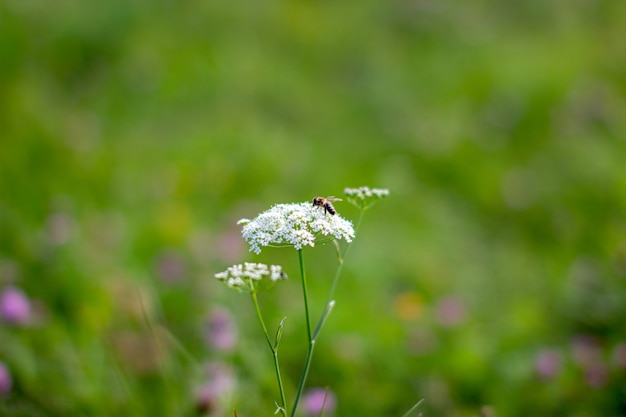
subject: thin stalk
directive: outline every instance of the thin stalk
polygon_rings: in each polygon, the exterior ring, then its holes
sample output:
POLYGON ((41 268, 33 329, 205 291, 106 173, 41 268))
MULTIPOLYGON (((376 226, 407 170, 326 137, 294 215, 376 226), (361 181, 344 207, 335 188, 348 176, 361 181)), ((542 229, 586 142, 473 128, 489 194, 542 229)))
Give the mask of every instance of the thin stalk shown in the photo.
POLYGON ((309 343, 311 343, 312 339, 311 327, 310 322, 310 315, 309 310, 306 277, 302 249, 298 250, 300 269, 302 286, 303 290, 303 295, 304 301, 306 322, 307 328, 307 334, 309 343))
MULTIPOLYGON (((308 374, 314 350, 316 340, 319 333, 331 306, 335 289, 337 284, 338 278, 342 269, 344 258, 347 254, 351 246, 352 242, 348 244, 342 256, 338 243, 334 240, 337 251, 338 259, 339 264, 335 273, 327 299, 326 307, 317 323, 316 328, 313 334, 311 332, 310 318, 308 302, 308 298, 306 280, 302 250, 298 250, 301 276, 304 300, 308 339, 309 343, 303 371, 292 410, 291 417, 295 416, 299 400, 301 396, 308 374)), ((361 223, 366 206, 360 210, 355 229, 355 235, 361 223)))
MULTIPOLYGON (((338 243, 336 240, 333 241, 337 250, 338 262, 339 264, 335 273, 331 286, 327 299, 326 306, 332 301, 334 293, 338 280, 339 276, 341 272, 344 261, 344 259, 348 253, 352 245, 352 242, 348 243, 348 244, 342 256, 338 243)), ((359 212, 359 216, 356 223, 355 230, 355 236, 358 231, 360 225, 362 221, 365 208, 362 208, 359 212)))
POLYGON ((287 417, 286 400, 279 366, 277 346, 273 345, 270 338, 265 324, 260 310, 258 301, 256 293, 252 287, 251 296, 252 300, 256 313, 264 334, 269 347, 272 353, 275 371, 279 388, 281 400, 281 404, 280 409, 282 413, 283 417, 287 417))
POLYGON ((409 417, 421 404, 424 400, 425 399, 421 399, 408 410, 403 416, 404 417, 409 417))
MULTIPOLYGON (((157 334, 157 330, 153 325, 151 320, 147 312, 141 293, 138 292, 139 301, 143 317, 154 341, 157 352, 159 362, 163 361, 163 364, 164 370, 159 372, 163 379, 166 388, 172 399, 172 407, 178 410, 171 410, 176 411, 181 409, 174 387, 170 378, 167 378, 167 373, 172 372, 172 362, 166 356, 164 352, 164 348, 160 340, 159 334, 157 334)), ((178 415, 178 412, 173 413, 178 415)))
POLYGON ((303 371, 294 402, 291 414, 291 417, 294 417, 296 412, 299 400, 302 394, 303 390, 308 374, 312 358, 315 345, 315 341, 312 336, 311 330, 307 288, 302 249, 298 250, 298 251, 303 292, 307 330, 308 342, 309 342, 303 371))

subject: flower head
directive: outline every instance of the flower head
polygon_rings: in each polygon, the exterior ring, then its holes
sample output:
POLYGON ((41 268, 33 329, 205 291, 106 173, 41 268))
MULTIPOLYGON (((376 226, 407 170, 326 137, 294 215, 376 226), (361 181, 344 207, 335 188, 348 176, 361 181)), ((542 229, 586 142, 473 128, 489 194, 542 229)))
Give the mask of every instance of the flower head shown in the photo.
POLYGON ((389 195, 389 189, 374 188, 370 189, 369 187, 363 186, 358 188, 345 188, 343 193, 347 196, 352 197, 356 199, 365 200, 369 198, 376 198, 378 199, 383 198, 389 195))
POLYGON ((228 310, 219 308, 213 311, 207 319, 205 337, 209 345, 210 346, 219 351, 223 351, 225 352, 233 350, 237 342, 238 333, 232 316, 228 310))
POLYGON ((535 370, 537 374, 541 379, 546 380, 551 379, 559 373, 562 367, 562 354, 558 349, 552 348, 544 348, 538 352, 535 358, 535 370))
POLYGON ((303 398, 303 413, 308 416, 319 416, 321 412, 325 415, 332 413, 335 409, 337 400, 335 394, 331 391, 321 388, 312 388, 306 392, 303 398))
POLYGON ((202 415, 225 415, 225 405, 229 402, 229 398, 235 390, 237 383, 234 371, 229 365, 223 363, 211 362, 206 364, 204 372, 204 380, 196 389, 196 409, 202 415))
POLYGON ((389 190, 381 188, 370 188, 366 186, 355 188, 344 188, 344 195, 346 195, 348 201, 354 205, 360 208, 366 208, 372 204, 377 200, 389 196, 389 190))
POLYGON ((259 281, 264 277, 269 277, 272 282, 287 279, 287 275, 282 271, 282 267, 278 265, 271 265, 269 268, 267 264, 256 263, 244 263, 231 266, 225 271, 215 274, 215 278, 223 282, 228 286, 235 289, 246 292, 253 292, 255 287, 254 281, 259 281))
POLYGON ((354 237, 355 233, 351 222, 343 218, 339 214, 330 215, 318 207, 313 206, 309 201, 302 203, 279 204, 260 214, 252 220, 242 219, 237 223, 243 225, 242 234, 245 240, 250 246, 250 250, 258 254, 261 252, 261 247, 271 246, 284 247, 293 247, 298 250, 305 246, 313 246, 317 243, 339 239, 344 239, 349 243, 354 237))
POLYGON ((5 322, 17 325, 24 325, 31 319, 31 305, 29 300, 22 290, 15 287, 7 287, 0 295, 0 316, 5 322))

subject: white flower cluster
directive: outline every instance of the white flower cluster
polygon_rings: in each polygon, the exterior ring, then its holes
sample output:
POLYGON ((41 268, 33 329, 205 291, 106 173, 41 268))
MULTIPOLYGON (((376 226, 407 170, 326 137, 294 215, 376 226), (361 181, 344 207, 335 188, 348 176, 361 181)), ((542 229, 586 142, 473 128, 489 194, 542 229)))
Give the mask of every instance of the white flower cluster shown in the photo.
POLYGON ((355 198, 360 200, 364 200, 368 198, 383 198, 389 195, 389 189, 374 188, 370 189, 369 187, 364 186, 357 188, 345 188, 344 193, 346 196, 355 198))
POLYGON ((272 246, 291 246, 298 250, 305 246, 314 246, 316 242, 327 241, 334 239, 345 239, 348 243, 354 238, 355 233, 351 222, 343 218, 339 214, 331 215, 318 207, 313 206, 311 202, 279 204, 260 214, 252 220, 242 219, 237 223, 243 225, 242 235, 250 246, 250 250, 258 254, 261 252, 261 247, 272 246))
POLYGON ((223 282, 228 286, 232 288, 249 289, 253 289, 251 282, 253 280, 257 281, 262 279, 264 276, 268 276, 272 282, 276 282, 280 280, 287 279, 287 275, 282 271, 282 267, 278 265, 272 265, 268 267, 268 265, 260 263, 244 263, 231 266, 225 271, 215 274, 215 278, 223 282))

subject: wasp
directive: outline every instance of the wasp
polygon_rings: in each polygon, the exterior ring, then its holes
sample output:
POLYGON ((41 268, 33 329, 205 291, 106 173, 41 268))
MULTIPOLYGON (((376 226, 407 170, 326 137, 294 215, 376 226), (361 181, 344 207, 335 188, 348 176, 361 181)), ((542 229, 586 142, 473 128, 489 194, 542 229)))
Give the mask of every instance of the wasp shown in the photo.
POLYGON ((329 213, 334 216, 337 212, 332 203, 332 202, 337 201, 342 201, 342 199, 331 196, 325 197, 318 196, 313 199, 313 206, 323 208, 325 213, 329 213))

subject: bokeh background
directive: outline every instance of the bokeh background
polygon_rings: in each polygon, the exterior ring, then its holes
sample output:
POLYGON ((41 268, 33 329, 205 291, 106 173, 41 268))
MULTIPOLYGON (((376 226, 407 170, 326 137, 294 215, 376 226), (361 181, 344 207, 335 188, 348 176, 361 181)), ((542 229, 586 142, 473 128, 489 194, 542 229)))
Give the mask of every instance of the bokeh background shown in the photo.
MULTIPOLYGON (((320 338, 308 386, 329 388, 336 397, 335 416, 401 416, 420 398, 424 416, 626 416, 626 3, 622 1, 274 0, 260 2, 111 0, 107 2, 2 0, 0 10, 0 414, 16 416, 209 415, 271 416, 277 396, 271 360, 248 298, 224 288, 212 275, 234 263, 257 261, 282 264, 293 279, 260 296, 271 328, 288 316, 280 353, 289 400, 293 397, 306 347, 295 250, 266 250, 259 257, 247 251, 236 222, 282 202, 306 201, 316 195, 341 195, 343 188, 365 185, 390 188, 391 196, 368 211, 348 256, 336 296, 337 304, 320 338)), ((315 314, 319 314, 335 265, 334 248, 327 246, 305 251, 315 314)), ((338 212, 352 220, 358 213, 347 204, 337 203, 338 212)))

